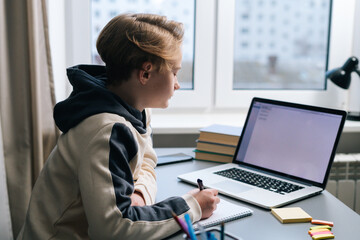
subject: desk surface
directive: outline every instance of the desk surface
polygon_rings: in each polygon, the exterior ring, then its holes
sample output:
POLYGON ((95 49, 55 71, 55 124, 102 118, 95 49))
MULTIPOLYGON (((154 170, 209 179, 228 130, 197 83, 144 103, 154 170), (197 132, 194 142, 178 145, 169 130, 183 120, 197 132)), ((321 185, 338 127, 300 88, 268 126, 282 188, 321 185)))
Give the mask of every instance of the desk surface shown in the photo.
MULTIPOLYGON (((226 231, 244 240, 275 239, 280 240, 284 239, 301 240, 311 239, 307 232, 311 224, 309 223, 300 223, 282 224, 267 210, 221 195, 220 198, 226 199, 234 203, 248 207, 254 211, 252 216, 226 223, 225 227, 226 231)), ((352 210, 328 192, 324 191, 319 195, 285 206, 288 207, 301 207, 315 219, 327 220, 334 222, 333 232, 336 239, 355 239, 360 236, 360 215, 352 210)), ((185 162, 160 166, 156 167, 158 187, 157 202, 172 196, 181 196, 196 186, 185 183, 177 179, 177 176, 184 173, 216 165, 217 163, 194 160, 185 162)), ((192 155, 191 149, 187 148, 174 148, 170 149, 155 149, 159 156, 167 154, 183 152, 192 155)), ((182 239, 180 234, 171 239, 182 239)))

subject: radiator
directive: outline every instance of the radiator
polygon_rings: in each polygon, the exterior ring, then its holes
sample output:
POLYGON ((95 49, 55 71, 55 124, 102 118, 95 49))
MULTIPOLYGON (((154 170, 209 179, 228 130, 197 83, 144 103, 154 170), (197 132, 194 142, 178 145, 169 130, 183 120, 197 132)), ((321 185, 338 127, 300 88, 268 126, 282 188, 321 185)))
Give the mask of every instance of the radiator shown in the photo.
POLYGON ((349 207, 355 211, 360 215, 360 153, 355 154, 336 154, 330 173, 329 180, 326 189, 340 200, 349 207))

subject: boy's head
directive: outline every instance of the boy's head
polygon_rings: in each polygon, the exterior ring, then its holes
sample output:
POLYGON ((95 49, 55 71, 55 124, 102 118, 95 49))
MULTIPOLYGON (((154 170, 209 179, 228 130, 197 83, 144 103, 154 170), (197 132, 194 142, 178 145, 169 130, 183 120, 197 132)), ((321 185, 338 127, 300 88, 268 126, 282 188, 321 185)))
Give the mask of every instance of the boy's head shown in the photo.
POLYGON ((171 64, 181 52, 181 46, 184 32, 183 25, 177 22, 168 20, 163 16, 148 14, 123 14, 115 17, 107 24, 101 32, 97 40, 97 49, 100 56, 105 63, 108 77, 108 84, 117 84, 129 79, 133 70, 141 70, 142 66, 144 62, 151 62, 159 72, 171 69, 171 64))

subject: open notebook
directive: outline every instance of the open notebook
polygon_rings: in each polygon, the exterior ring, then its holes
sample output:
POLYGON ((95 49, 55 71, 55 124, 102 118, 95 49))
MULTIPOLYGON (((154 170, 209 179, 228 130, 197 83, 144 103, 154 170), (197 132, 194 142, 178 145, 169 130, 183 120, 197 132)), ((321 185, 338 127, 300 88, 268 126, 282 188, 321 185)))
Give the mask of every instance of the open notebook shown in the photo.
POLYGON ((223 199, 221 199, 219 205, 218 203, 217 208, 209 218, 202 220, 199 221, 194 224, 194 229, 197 230, 199 229, 199 223, 202 227, 206 228, 217 225, 221 224, 223 222, 227 222, 248 216, 252 215, 253 211, 249 208, 232 203, 223 199))

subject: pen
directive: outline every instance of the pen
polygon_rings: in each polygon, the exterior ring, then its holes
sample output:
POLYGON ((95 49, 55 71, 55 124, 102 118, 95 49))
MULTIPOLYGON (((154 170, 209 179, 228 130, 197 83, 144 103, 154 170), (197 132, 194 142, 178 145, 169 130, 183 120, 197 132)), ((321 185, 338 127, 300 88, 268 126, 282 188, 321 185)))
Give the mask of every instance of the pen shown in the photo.
POLYGON ((198 224, 198 228, 200 232, 200 234, 201 240, 207 240, 208 239, 206 233, 206 232, 204 228, 201 224, 198 224))
POLYGON ((183 231, 187 236, 189 239, 190 237, 188 230, 188 227, 186 223, 181 219, 172 211, 172 215, 175 220, 183 231))
POLYGON ((190 237, 191 240, 197 240, 196 235, 195 235, 191 220, 189 214, 186 213, 184 216, 185 218, 185 220, 188 226, 188 229, 190 237))
POLYGON ((224 240, 224 235, 225 235, 224 231, 225 225, 224 227, 224 222, 222 222, 221 225, 221 231, 220 236, 220 240, 224 240))
POLYGON ((210 232, 207 232, 207 239, 210 240, 217 240, 214 234, 210 232))
POLYGON ((204 189, 203 183, 201 179, 197 179, 198 186, 200 191, 204 189))

